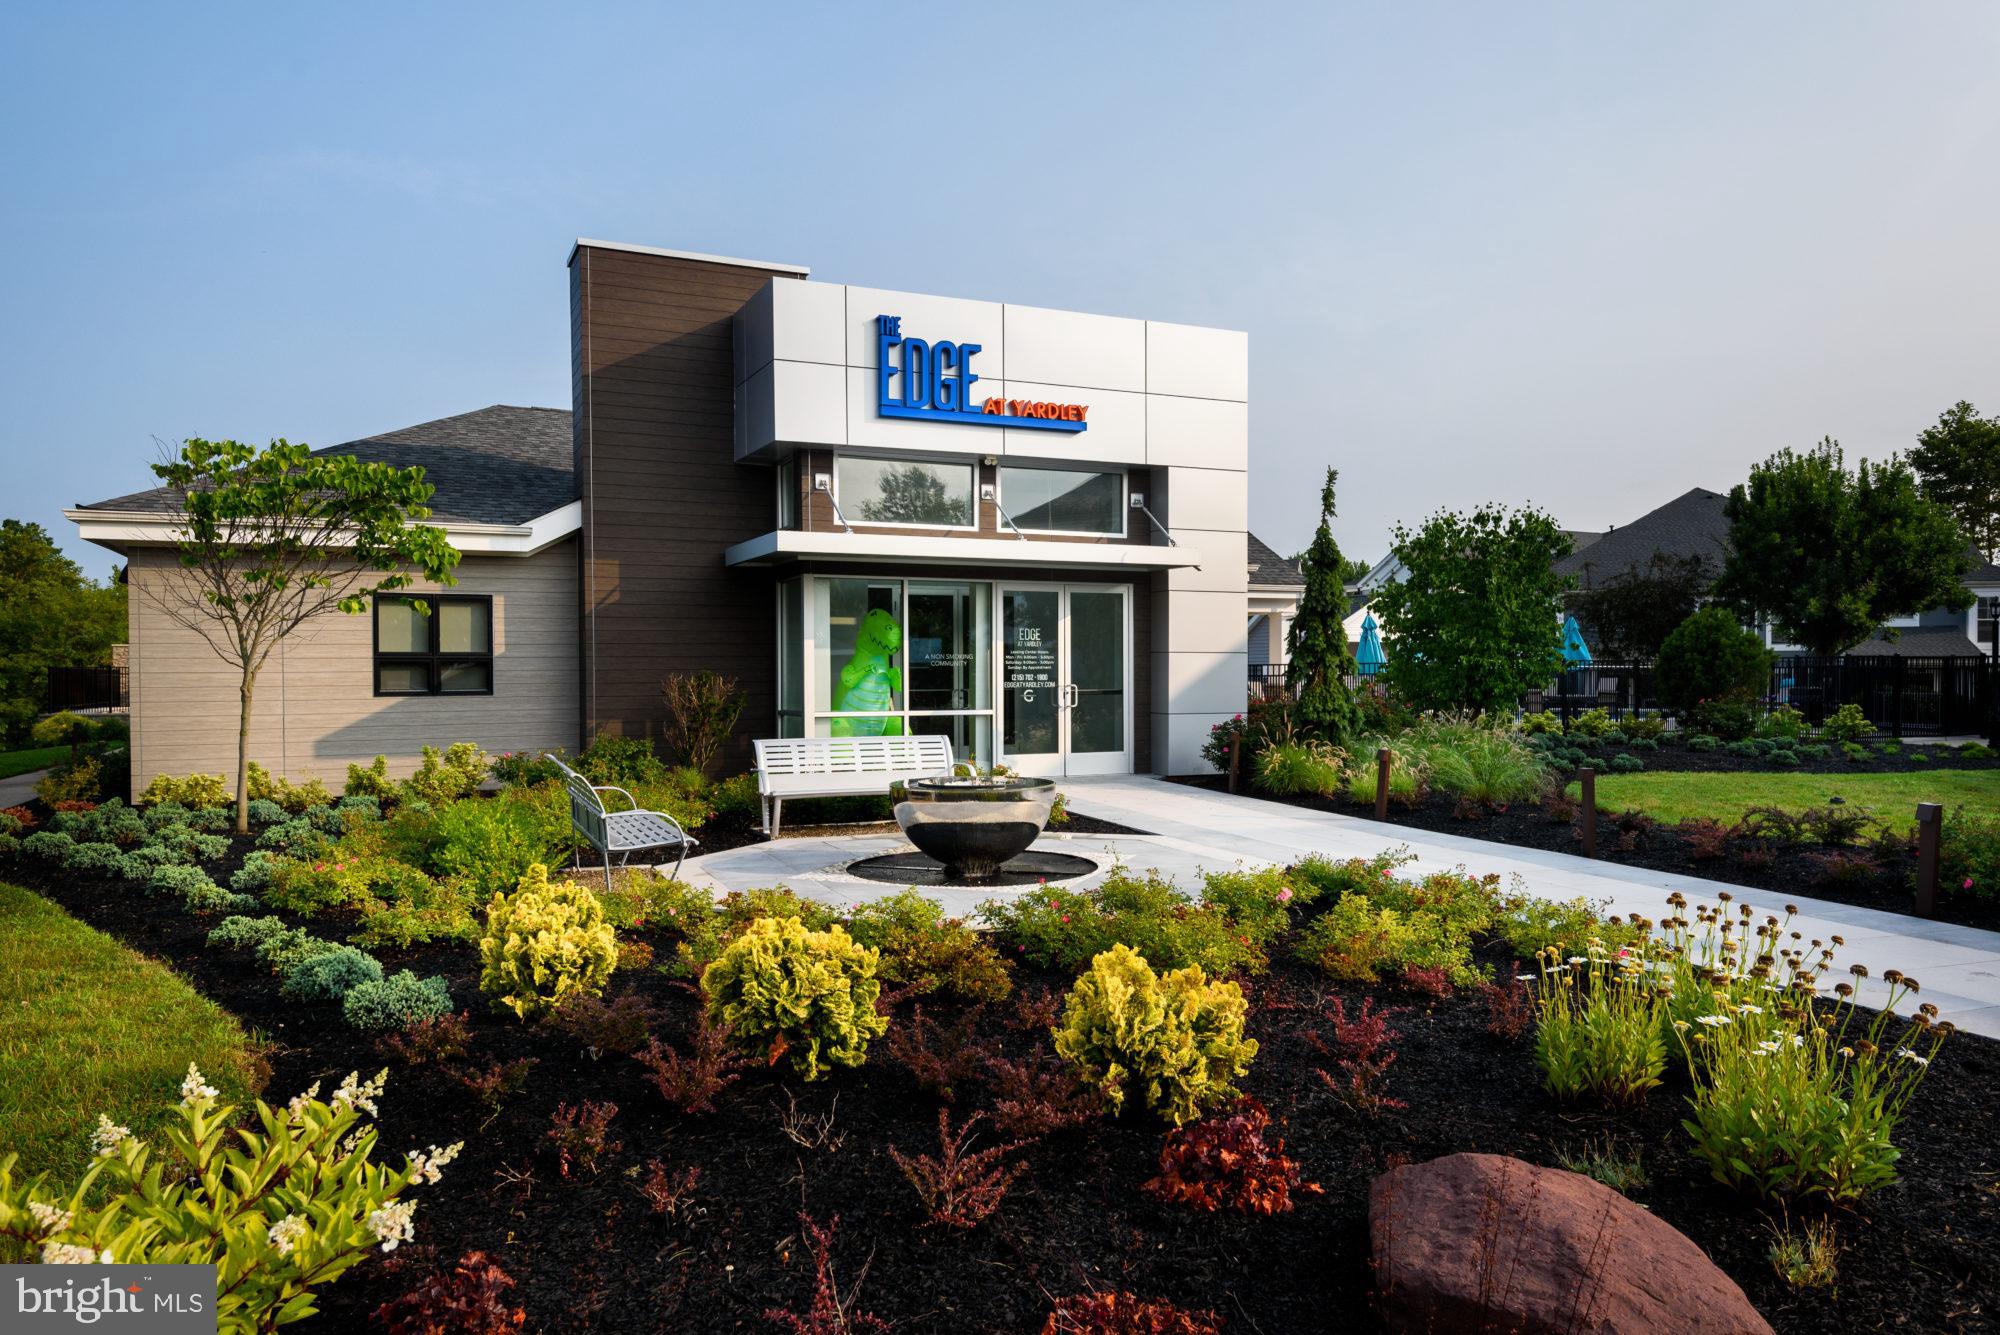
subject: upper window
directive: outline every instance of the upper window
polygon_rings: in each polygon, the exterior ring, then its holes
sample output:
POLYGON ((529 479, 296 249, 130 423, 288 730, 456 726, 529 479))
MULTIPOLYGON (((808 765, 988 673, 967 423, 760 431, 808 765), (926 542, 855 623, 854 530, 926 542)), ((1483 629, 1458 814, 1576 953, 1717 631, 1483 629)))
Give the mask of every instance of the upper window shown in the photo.
POLYGON ((1125 535, 1125 474, 1120 471, 1096 471, 1003 465, 999 468, 1001 504, 1018 529, 1035 531, 1120 536, 1125 535))
POLYGON ((836 460, 836 500, 849 523, 973 528, 976 524, 974 465, 970 462, 916 461, 841 455, 836 460))
POLYGON ((1982 596, 1978 603, 1977 640, 1990 645, 2000 636, 2000 596, 1982 596))
POLYGON ((428 613, 417 606, 418 598, 400 595, 381 595, 374 601, 374 686, 376 695, 492 694, 492 604, 489 596, 424 596, 428 613))

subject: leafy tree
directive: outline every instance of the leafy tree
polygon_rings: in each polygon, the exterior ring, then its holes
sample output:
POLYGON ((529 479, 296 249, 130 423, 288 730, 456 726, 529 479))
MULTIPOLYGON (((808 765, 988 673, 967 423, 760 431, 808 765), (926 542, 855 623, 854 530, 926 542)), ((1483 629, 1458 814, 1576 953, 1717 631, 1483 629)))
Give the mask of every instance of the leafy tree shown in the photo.
POLYGON ((1635 564, 1590 588, 1569 594, 1569 609, 1578 619, 1596 656, 1607 659, 1645 658, 1656 655, 1667 636, 1695 611, 1716 577, 1718 567, 1703 555, 1680 557, 1657 551, 1643 569, 1635 564))
POLYGON ((8 746, 22 743, 45 702, 48 667, 104 666, 109 663, 111 646, 126 640, 128 600, 115 579, 102 585, 86 577, 76 563, 64 555, 39 524, 9 519, 0 522, 0 735, 8 746))
POLYGON ((1785 449, 1752 469, 1748 481, 1733 487, 1723 509, 1730 525, 1729 553, 1714 592, 1748 614, 1771 619, 1782 637, 1821 655, 1836 655, 1863 640, 1883 621, 1940 605, 1962 611, 1972 599, 1962 582, 1969 543, 1948 509, 1919 493, 1911 467, 1899 457, 1847 470, 1840 445, 1830 437, 1805 454, 1785 449))
POLYGON ((1702 702, 1762 695, 1769 687, 1772 655, 1757 634, 1744 628, 1729 610, 1712 606, 1693 613, 1666 637, 1658 652, 1654 683, 1660 702, 1685 720, 1702 702))
POLYGON ((1571 582, 1552 568, 1572 548, 1570 539, 1549 516, 1530 507, 1515 511, 1488 504, 1468 513, 1440 511, 1414 532, 1398 524, 1391 549, 1408 573, 1379 591, 1372 604, 1386 637, 1393 640, 1382 674, 1396 693, 1419 709, 1474 708, 1488 711, 1510 706, 1528 689, 1547 685, 1560 670, 1560 598, 1571 582))
POLYGON ((1936 425, 1923 431, 1908 459, 1918 475, 1924 495, 1947 509, 1988 559, 2000 560, 2000 418, 1981 418, 1971 403, 1962 400, 1940 416, 1936 425))
POLYGON ((1304 592, 1288 634, 1287 681, 1298 688, 1297 718, 1311 731, 1336 745, 1352 738, 1360 729, 1360 711, 1345 679, 1359 670, 1347 643, 1344 622, 1348 609, 1343 577, 1346 566, 1329 527, 1336 511, 1337 470, 1329 468, 1322 493, 1322 515, 1312 543, 1302 558, 1304 592))
POLYGON ((177 456, 152 467, 178 502, 168 521, 178 533, 178 566, 140 584, 145 596, 173 620, 200 635, 219 656, 241 672, 235 829, 248 833, 248 748, 256 677, 273 649, 304 622, 335 609, 354 615, 365 611, 371 594, 408 587, 416 575, 449 586, 460 555, 440 528, 410 522, 430 516, 426 503, 434 490, 419 467, 402 469, 345 455, 314 455, 306 445, 277 440, 262 450, 240 442, 188 439, 177 456))

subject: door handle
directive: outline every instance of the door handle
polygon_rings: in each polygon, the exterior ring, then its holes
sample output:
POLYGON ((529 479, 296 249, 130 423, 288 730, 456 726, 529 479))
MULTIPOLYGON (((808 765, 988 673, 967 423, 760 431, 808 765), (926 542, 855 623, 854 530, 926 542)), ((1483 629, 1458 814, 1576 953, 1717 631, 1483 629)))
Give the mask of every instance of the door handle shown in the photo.
POLYGON ((1065 683, 1062 689, 1062 708, 1075 708, 1079 704, 1080 694, 1079 687, 1073 683, 1065 683))

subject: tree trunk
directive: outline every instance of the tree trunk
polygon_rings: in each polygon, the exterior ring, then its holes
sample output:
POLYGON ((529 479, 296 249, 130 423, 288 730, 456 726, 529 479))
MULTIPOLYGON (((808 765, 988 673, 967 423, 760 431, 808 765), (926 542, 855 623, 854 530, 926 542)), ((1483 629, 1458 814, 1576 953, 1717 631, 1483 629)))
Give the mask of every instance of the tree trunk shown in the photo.
POLYGON ((235 833, 246 836, 250 831, 248 812, 248 750, 252 716, 252 707, 256 672, 254 668, 245 667, 240 687, 240 705, 237 765, 235 833))

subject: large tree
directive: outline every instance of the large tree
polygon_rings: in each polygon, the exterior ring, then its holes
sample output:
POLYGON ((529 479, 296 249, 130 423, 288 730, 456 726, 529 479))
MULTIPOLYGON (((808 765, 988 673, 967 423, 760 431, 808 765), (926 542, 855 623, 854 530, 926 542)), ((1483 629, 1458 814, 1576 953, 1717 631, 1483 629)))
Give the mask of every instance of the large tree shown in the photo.
POLYGON ((307 446, 278 439, 262 450, 242 442, 188 439, 177 456, 152 467, 176 497, 176 511, 166 520, 177 532, 178 566, 139 583, 146 597, 173 620, 197 633, 240 674, 235 829, 247 834, 249 739, 256 677, 274 648, 303 623, 336 609, 351 614, 367 610, 371 594, 408 587, 416 577, 453 585, 459 556, 441 528, 414 522, 430 516, 426 503, 434 490, 419 467, 401 469, 344 455, 314 455, 307 446))
POLYGON ((1981 418, 1971 403, 1962 400, 1940 416, 1937 424, 1921 433, 1909 459, 1925 496, 1948 509, 1966 534, 1989 560, 2000 560, 2000 418, 1981 418))
POLYGON ((1729 552, 1715 592, 1749 615, 1771 620, 1781 639, 1802 645, 1815 654, 1835 656, 1868 637, 1883 621, 1940 606, 1962 611, 1972 599, 1963 584, 1968 542, 1950 511, 1920 493, 1910 465, 1896 455, 1878 464, 1863 460, 1850 471, 1838 442, 1829 437, 1804 454, 1785 449, 1752 469, 1748 481, 1733 487, 1723 509, 1730 525, 1729 552))
POLYGON ((1644 567, 1635 564, 1588 589, 1570 593, 1567 606, 1577 618, 1595 656, 1601 659, 1632 659, 1655 657, 1668 635, 1696 611, 1718 573, 1718 565, 1700 554, 1682 557, 1656 551, 1644 567))
POLYGON ((1349 742, 1360 729, 1360 711, 1346 680, 1359 670, 1347 643, 1344 624, 1348 609, 1344 578, 1347 568, 1330 528, 1336 512, 1337 470, 1329 467, 1322 493, 1322 514, 1313 542, 1301 559, 1305 589, 1288 634, 1287 684, 1297 689, 1300 722, 1319 737, 1337 744, 1349 742))
POLYGON ((1488 504, 1468 513, 1440 511, 1414 532, 1398 524, 1391 547, 1407 574, 1377 592, 1373 606, 1389 644, 1383 676, 1408 703, 1422 709, 1470 708, 1489 711, 1510 707, 1526 690, 1547 685, 1559 671, 1561 597, 1571 581, 1555 572, 1552 564, 1570 552, 1571 541, 1549 516, 1530 507, 1514 511, 1488 504))
POLYGON ((126 591, 115 580, 102 584, 88 578, 74 561, 65 556, 39 524, 11 519, 0 521, 0 740, 9 745, 21 743, 44 706, 48 668, 107 666, 112 645, 125 640, 127 625, 126 591))

